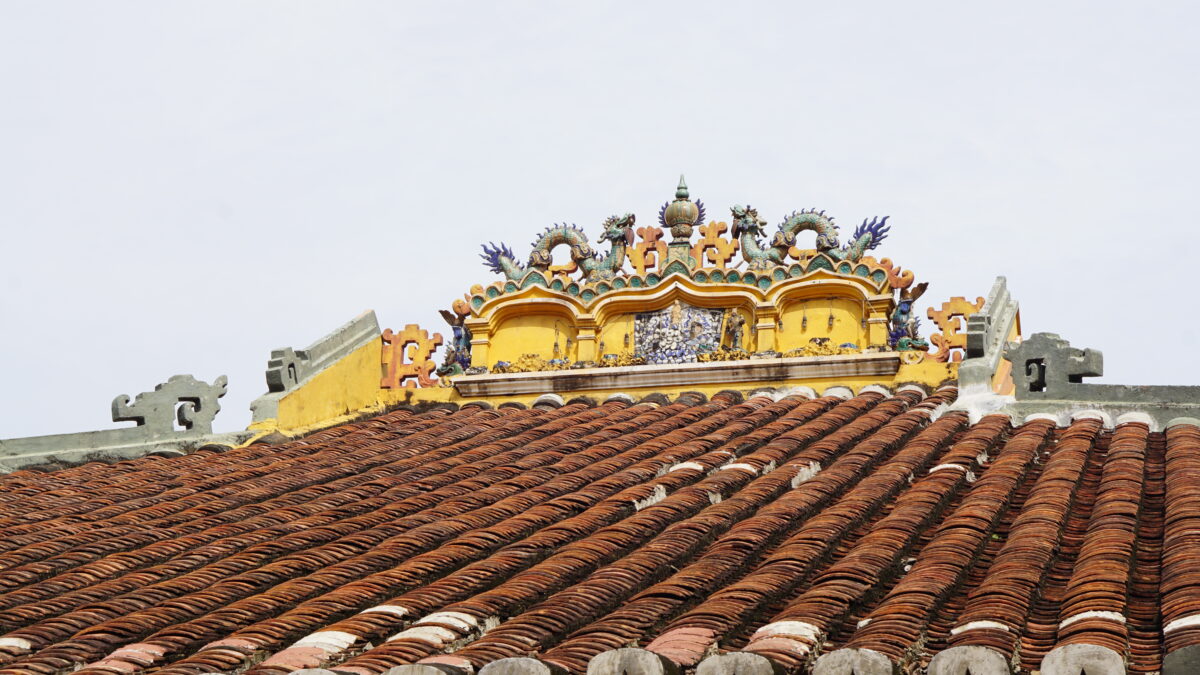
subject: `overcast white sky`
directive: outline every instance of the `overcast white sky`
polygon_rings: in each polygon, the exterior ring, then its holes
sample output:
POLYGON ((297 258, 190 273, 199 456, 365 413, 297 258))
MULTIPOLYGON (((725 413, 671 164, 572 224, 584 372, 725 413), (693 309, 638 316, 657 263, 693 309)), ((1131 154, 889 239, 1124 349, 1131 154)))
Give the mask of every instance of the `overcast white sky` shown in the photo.
POLYGON ((416 322, 448 334, 436 312, 472 285, 494 279, 476 257, 481 241, 507 241, 523 258, 534 233, 552 222, 575 221, 594 237, 604 216, 631 210, 649 224, 683 172, 711 215, 726 220, 729 204, 750 202, 773 224, 792 209, 819 206, 850 227, 868 216, 891 215, 892 234, 880 251, 932 283, 918 310, 956 295, 985 296, 995 275, 1007 275, 1027 333, 1048 330, 1105 353, 1106 383, 1200 384, 1200 315, 1196 308, 1196 192, 1200 118, 1198 15, 1194 2, 800 2, 746 3, 60 2, 0 2, 0 212, 4 258, 0 273, 0 438, 109 428, 112 396, 146 391, 176 372, 231 380, 216 429, 244 428, 271 348, 305 345, 370 307, 386 328, 416 322))

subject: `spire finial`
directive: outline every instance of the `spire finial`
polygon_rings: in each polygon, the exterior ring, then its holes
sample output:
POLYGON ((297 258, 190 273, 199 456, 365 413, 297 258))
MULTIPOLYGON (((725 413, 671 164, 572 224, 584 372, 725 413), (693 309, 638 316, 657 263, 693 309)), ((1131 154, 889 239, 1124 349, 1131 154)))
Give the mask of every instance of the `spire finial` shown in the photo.
POLYGON ((683 173, 681 175, 679 183, 676 194, 676 199, 687 199, 689 196, 688 190, 683 173))

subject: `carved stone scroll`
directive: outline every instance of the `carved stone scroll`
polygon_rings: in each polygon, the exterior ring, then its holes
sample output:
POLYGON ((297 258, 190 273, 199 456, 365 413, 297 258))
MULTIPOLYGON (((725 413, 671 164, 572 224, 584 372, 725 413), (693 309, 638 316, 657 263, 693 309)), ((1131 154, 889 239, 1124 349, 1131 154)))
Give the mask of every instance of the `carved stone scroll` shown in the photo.
POLYGON ((310 357, 307 351, 288 348, 272 350, 267 370, 265 374, 269 392, 279 392, 286 391, 294 387, 309 374, 310 366, 310 357))
POLYGON ((1016 396, 1019 401, 1028 398, 1068 399, 1094 399, 1089 393, 1098 390, 1099 385, 1084 385, 1081 378, 1101 376, 1103 372, 1103 354, 1095 349, 1079 349, 1071 347, 1068 341, 1053 333, 1036 333, 1022 343, 1008 343, 1003 356, 1013 363, 1012 376, 1016 386, 1016 396))
POLYGON ((429 333, 415 324, 407 324, 401 332, 395 333, 390 329, 383 330, 382 368, 384 373, 380 386, 385 389, 431 387, 437 385, 437 378, 431 377, 437 365, 432 357, 434 352, 444 342, 441 333, 434 333, 431 338, 429 333))
POLYGON ((114 422, 135 421, 138 427, 144 427, 147 435, 162 435, 174 433, 176 421, 186 430, 198 433, 208 434, 212 432, 213 419, 220 410, 218 399, 227 392, 227 376, 220 376, 211 384, 196 380, 192 375, 174 375, 165 383, 157 385, 153 391, 138 394, 131 405, 129 396, 123 394, 115 397, 112 403, 112 418, 114 422))

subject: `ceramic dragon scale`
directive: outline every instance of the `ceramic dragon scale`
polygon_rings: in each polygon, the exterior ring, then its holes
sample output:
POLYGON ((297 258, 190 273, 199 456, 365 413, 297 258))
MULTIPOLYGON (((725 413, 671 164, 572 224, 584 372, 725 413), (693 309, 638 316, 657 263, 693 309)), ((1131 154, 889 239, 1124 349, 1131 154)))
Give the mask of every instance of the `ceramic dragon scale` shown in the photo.
POLYGON ((611 250, 603 257, 593 251, 583 230, 573 225, 555 225, 546 229, 532 244, 533 249, 526 266, 517 261, 511 249, 503 243, 483 245, 482 257, 489 268, 496 273, 501 273, 511 280, 520 280, 533 268, 547 273, 552 262, 551 250, 563 244, 569 247, 571 258, 583 272, 585 280, 592 281, 613 278, 621 269, 624 263, 627 249, 633 243, 635 215, 627 213, 623 215, 614 215, 604 221, 601 240, 611 242, 611 250))
POLYGON ((890 228, 886 225, 887 217, 865 221, 855 229, 851 242, 844 246, 839 246, 838 227, 823 211, 807 210, 794 212, 781 223, 769 246, 764 248, 758 237, 764 234, 764 227, 767 223, 759 217, 756 210, 749 206, 734 205, 731 210, 733 220, 732 235, 739 240, 741 250, 750 270, 760 270, 784 264, 789 248, 795 246, 797 234, 808 229, 816 233, 816 250, 836 260, 858 261, 867 251, 875 248, 882 242, 890 228))

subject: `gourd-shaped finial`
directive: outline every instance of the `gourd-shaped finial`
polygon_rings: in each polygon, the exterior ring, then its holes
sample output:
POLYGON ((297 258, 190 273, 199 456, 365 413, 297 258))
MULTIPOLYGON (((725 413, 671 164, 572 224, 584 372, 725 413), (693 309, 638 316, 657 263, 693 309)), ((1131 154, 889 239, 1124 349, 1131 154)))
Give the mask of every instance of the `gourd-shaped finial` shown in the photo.
POLYGON ((664 205, 660 211, 660 224, 664 227, 669 228, 672 234, 674 242, 680 242, 689 240, 692 234, 693 228, 701 223, 704 217, 704 206, 698 201, 694 203, 689 199, 689 191, 682 173, 675 195, 675 200, 664 205))

